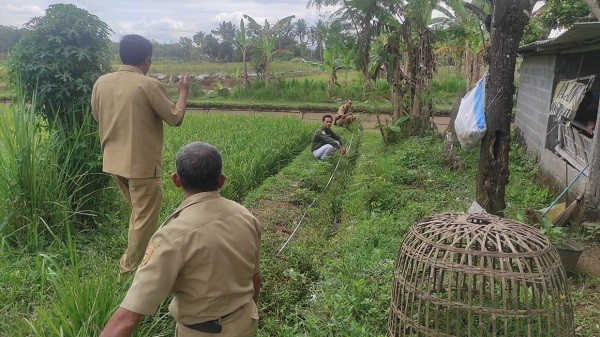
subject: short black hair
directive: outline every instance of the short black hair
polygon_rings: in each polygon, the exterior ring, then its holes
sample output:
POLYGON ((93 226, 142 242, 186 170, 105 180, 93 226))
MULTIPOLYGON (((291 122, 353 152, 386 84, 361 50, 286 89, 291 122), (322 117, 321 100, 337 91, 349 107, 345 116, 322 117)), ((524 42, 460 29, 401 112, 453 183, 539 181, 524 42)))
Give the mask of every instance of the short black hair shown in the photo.
POLYGON ((121 62, 122 64, 136 66, 142 64, 147 57, 152 56, 152 44, 145 38, 139 35, 133 34, 125 35, 121 40, 119 46, 119 51, 121 62))
POLYGON ((188 144, 181 148, 176 157, 176 172, 180 179, 182 186, 185 190, 197 193, 201 192, 218 191, 218 180, 222 172, 222 157, 218 150, 210 144, 198 141, 188 144))
POLYGON ((324 122, 326 118, 331 118, 333 122, 333 118, 332 115, 326 114, 328 115, 324 115, 322 118, 323 123, 324 122))

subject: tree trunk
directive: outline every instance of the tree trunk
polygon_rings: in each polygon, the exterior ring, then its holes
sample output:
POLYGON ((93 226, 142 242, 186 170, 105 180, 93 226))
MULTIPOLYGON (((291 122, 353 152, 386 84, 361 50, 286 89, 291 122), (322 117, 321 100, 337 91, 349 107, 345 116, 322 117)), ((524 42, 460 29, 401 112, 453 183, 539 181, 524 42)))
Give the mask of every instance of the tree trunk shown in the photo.
POLYGON ((477 177, 477 200, 482 207, 491 214, 502 215, 506 206, 505 199, 505 188, 509 180, 510 123, 515 89, 514 82, 514 75, 517 49, 529 17, 525 12, 531 12, 532 4, 525 0, 498 0, 493 2, 490 37, 491 41, 490 53, 489 76, 486 85, 485 103, 487 131, 482 141, 481 146, 477 177))
POLYGON ((596 19, 600 21, 600 9, 598 5, 597 0, 583 0, 583 1, 588 7, 592 13, 596 18, 596 19))
POLYGON ((245 50, 242 54, 243 58, 243 71, 242 78, 243 88, 246 89, 247 89, 249 81, 248 77, 247 66, 246 54, 245 50))
POLYGON ((411 75, 410 82, 412 86, 412 100, 410 110, 410 130, 411 134, 420 134, 430 127, 429 119, 432 113, 431 108, 431 100, 426 94, 430 89, 432 79, 435 68, 435 60, 431 45, 431 34, 428 28, 421 23, 418 28, 418 41, 415 45, 417 49, 410 53, 414 58, 412 65, 413 69, 411 75))
POLYGON ((268 87, 270 79, 270 60, 268 57, 265 62, 264 76, 265 82, 265 87, 268 87))
POLYGON ((372 32, 371 29, 371 24, 370 22, 372 17, 368 16, 362 26, 366 29, 360 34, 358 39, 360 48, 361 65, 363 76, 363 94, 370 92, 372 88, 371 84, 371 80, 369 74, 370 53, 371 37, 372 32))
POLYGON ((386 47, 392 61, 391 61, 386 65, 386 69, 388 81, 391 85, 391 98, 393 110, 392 120, 395 121, 406 113, 403 106, 404 84, 404 74, 402 70, 402 60, 400 48, 400 31, 396 31, 389 35, 387 46, 386 47))
POLYGON ((394 121, 401 117, 405 114, 403 106, 403 101, 404 89, 402 84, 403 78, 402 73, 400 69, 400 65, 395 63, 393 72, 392 93, 392 98, 393 114, 392 118, 394 121))
POLYGON ((334 68, 331 73, 328 83, 327 92, 327 97, 330 98, 332 93, 333 88, 337 83, 337 70, 334 66, 334 68))
POLYGON ((464 57, 465 64, 464 71, 464 77, 466 81, 467 85, 468 88, 472 88, 474 84, 472 81, 473 74, 472 73, 473 67, 472 69, 473 63, 473 54, 471 50, 470 45, 467 41, 465 44, 464 57))
MULTIPOLYGON (((596 221, 600 220, 600 141, 599 131, 595 131, 592 146, 592 159, 590 165, 590 169, 589 180, 586 186, 583 202, 581 209, 581 219, 584 221, 596 221)), ((600 107, 596 122, 596 125, 599 125, 600 121, 600 107)))

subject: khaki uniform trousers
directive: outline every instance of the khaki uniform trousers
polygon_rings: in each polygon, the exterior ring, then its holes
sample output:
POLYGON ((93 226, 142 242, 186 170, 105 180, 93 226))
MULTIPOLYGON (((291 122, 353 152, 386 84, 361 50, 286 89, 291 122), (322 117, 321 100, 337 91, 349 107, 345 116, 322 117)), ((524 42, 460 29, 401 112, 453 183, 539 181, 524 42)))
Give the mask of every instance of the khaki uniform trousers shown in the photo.
POLYGON ((182 324, 178 323, 176 324, 175 337, 253 337, 257 335, 258 327, 258 310, 254 301, 252 299, 251 301, 232 314, 222 319, 218 320, 218 322, 222 327, 221 333, 207 333, 194 330, 186 327, 182 324))
POLYGON ((128 239, 127 249, 121 258, 119 264, 121 274, 133 272, 136 270, 143 258, 148 242, 157 229, 160 209, 162 201, 163 190, 161 178, 125 178, 117 175, 113 175, 121 191, 131 207, 131 213, 129 222, 128 239))
POLYGON ((335 121, 335 125, 340 126, 347 126, 354 122, 356 120, 356 116, 352 114, 347 114, 340 117, 340 118, 335 121))

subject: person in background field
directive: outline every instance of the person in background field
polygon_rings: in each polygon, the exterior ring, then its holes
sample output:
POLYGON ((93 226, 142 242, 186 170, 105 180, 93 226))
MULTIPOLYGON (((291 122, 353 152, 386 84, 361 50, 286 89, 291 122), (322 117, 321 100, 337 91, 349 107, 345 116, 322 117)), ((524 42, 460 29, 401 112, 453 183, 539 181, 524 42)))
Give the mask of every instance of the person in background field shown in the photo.
POLYGON ((152 45, 147 39, 138 35, 126 35, 120 42, 119 52, 122 64, 117 72, 106 74, 97 79, 93 87, 91 103, 93 117, 99 124, 99 135, 103 156, 103 171, 113 176, 131 208, 129 224, 127 249, 120 260, 120 273, 125 274, 135 271, 142 259, 145 247, 158 226, 158 219, 162 198, 162 182, 161 178, 163 137, 163 121, 172 126, 179 126, 183 121, 189 89, 190 75, 182 75, 178 84, 179 96, 175 105, 168 97, 164 86, 158 81, 146 75, 151 65, 152 45))
POLYGON ((150 240, 143 260, 136 273, 131 286, 120 306, 110 319, 102 332, 100 337, 130 336, 136 328, 142 316, 154 314, 166 296, 173 293, 173 298, 169 306, 169 311, 176 321, 176 337, 202 336, 241 337, 255 336, 257 332, 258 311, 257 307, 261 278, 259 268, 261 237, 261 228, 255 217, 244 206, 220 196, 219 191, 226 179, 222 172, 222 158, 217 149, 207 143, 195 142, 183 147, 176 156, 176 172, 172 176, 173 184, 182 190, 185 199, 160 227, 150 240))
POLYGON ((346 127, 353 123, 356 119, 356 116, 350 112, 353 102, 352 100, 348 100, 348 101, 339 107, 336 118, 335 119, 335 125, 339 126, 346 127))
POLYGON ((315 158, 322 160, 339 149, 342 156, 346 153, 346 149, 343 145, 341 137, 332 131, 331 127, 333 119, 331 115, 324 115, 322 118, 322 127, 316 130, 312 139, 311 149, 315 158))

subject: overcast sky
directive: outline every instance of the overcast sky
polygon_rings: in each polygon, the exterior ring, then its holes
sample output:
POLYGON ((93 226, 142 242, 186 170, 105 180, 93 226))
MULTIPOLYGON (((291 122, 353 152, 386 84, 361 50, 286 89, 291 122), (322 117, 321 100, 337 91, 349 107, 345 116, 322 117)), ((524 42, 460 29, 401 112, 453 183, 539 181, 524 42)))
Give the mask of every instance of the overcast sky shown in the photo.
POLYGON ((262 24, 265 18, 271 23, 290 15, 295 15, 296 19, 303 18, 312 26, 323 14, 326 18, 332 9, 322 8, 320 12, 314 8, 306 9, 307 0, 211 0, 207 1, 187 0, 118 0, 45 1, 39 0, 0 0, 0 25, 16 26, 20 27, 32 18, 38 16, 43 16, 49 5, 57 2, 71 3, 97 16, 111 27, 115 34, 110 38, 117 42, 123 35, 134 33, 162 42, 177 42, 180 37, 192 37, 196 32, 201 31, 207 33, 216 28, 221 21, 232 21, 237 27, 243 14, 247 14, 262 24))

